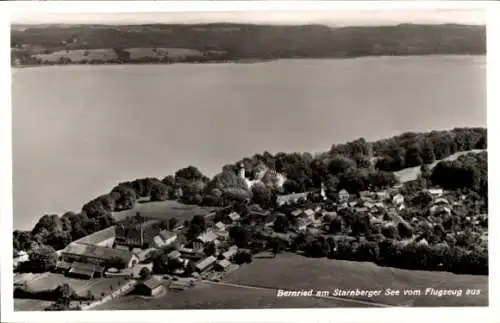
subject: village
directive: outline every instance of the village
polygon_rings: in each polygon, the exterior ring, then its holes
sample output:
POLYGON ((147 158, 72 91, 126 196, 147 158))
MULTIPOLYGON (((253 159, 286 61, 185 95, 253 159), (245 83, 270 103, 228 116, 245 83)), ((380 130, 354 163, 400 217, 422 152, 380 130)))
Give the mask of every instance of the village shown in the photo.
MULTIPOLYGON (((240 214, 230 207, 196 216, 190 221, 170 227, 164 219, 139 213, 120 222, 115 225, 72 242, 65 249, 57 251, 57 265, 54 272, 38 274, 28 273, 14 274, 14 288, 21 290, 39 291, 67 283, 79 296, 71 300, 70 309, 87 309, 128 293, 137 293, 148 298, 193 287, 200 281, 219 282, 228 274, 251 262, 253 255, 271 250, 276 253, 282 250, 303 253, 299 248, 292 246, 299 236, 328 237, 335 241, 377 239, 376 237, 391 238, 398 244, 429 245, 427 232, 435 232, 435 227, 446 227, 439 244, 444 247, 459 240, 461 236, 478 241, 477 248, 487 248, 487 214, 466 214, 458 218, 453 210, 459 210, 465 202, 466 196, 452 196, 442 189, 436 188, 420 192, 429 197, 426 208, 418 216, 408 211, 412 208, 399 191, 400 185, 386 190, 375 192, 363 192, 353 195, 344 190, 339 191, 335 202, 327 199, 323 187, 317 199, 310 198, 309 193, 290 194, 277 197, 276 206, 273 210, 265 210, 254 204, 245 206, 245 214, 240 214), (371 237, 345 223, 346 214, 355 214, 369 220, 367 224, 371 229, 371 237), (241 231, 254 233, 250 237, 240 237, 241 231), (455 219, 452 226, 445 225, 454 215, 455 219), (333 228, 333 223, 338 223, 338 228, 333 228)), ((27 260, 26 253, 15 256, 14 267, 27 260)))

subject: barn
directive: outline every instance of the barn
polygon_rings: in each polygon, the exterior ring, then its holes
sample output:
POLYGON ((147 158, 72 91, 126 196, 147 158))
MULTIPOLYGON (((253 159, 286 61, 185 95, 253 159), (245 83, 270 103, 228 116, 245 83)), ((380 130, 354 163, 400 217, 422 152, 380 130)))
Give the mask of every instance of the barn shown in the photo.
POLYGON ((154 277, 150 277, 150 278, 138 284, 136 288, 137 292, 143 295, 148 296, 156 296, 162 293, 165 289, 163 285, 159 280, 154 277))
POLYGON ((137 257, 127 250, 91 245, 76 243, 72 243, 65 248, 65 249, 61 251, 61 261, 72 263, 85 263, 97 265, 105 267, 111 266, 115 266, 118 262, 126 267, 130 267, 138 263, 140 261, 137 257))

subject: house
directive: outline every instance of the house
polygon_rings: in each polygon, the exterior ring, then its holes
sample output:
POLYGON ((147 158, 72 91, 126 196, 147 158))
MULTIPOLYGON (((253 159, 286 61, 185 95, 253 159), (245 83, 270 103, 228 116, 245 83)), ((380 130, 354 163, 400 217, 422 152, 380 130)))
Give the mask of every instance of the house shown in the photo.
POLYGON ((181 253, 177 250, 174 250, 167 254, 168 259, 179 259, 181 257, 181 253))
POLYGON ((303 214, 308 218, 313 219, 315 215, 315 211, 311 209, 308 209, 304 211, 303 214))
POLYGON ((238 252, 238 247, 234 245, 228 249, 228 250, 221 254, 224 259, 231 260, 234 255, 238 252))
POLYGON ((311 224, 311 221, 307 219, 299 219, 297 222, 297 230, 302 231, 306 231, 308 226, 311 224))
POLYGON ((350 196, 348 192, 344 189, 342 189, 342 190, 338 192, 338 199, 339 203, 344 203, 348 202, 350 196))
POLYGON ((449 205, 449 201, 447 199, 443 198, 436 198, 438 199, 434 200, 432 204, 435 205, 449 205))
POLYGON ((431 216, 433 216, 451 214, 451 210, 448 207, 440 205, 433 205, 429 210, 430 217, 431 216))
POLYGON ((214 256, 210 256, 208 257, 203 259, 198 262, 195 266, 195 270, 200 273, 204 272, 212 268, 216 262, 217 260, 214 256))
POLYGON ((396 194, 392 199, 392 203, 395 205, 400 205, 404 203, 404 196, 401 194, 396 194))
POLYGON ((151 257, 153 253, 156 249, 154 248, 147 248, 149 249, 140 250, 136 252, 133 252, 137 257, 139 260, 139 262, 143 262, 147 260, 151 257))
POLYGON ((287 204, 294 203, 295 203, 300 199, 307 199, 307 197, 309 193, 307 192, 303 193, 296 193, 285 195, 283 195, 277 196, 277 205, 280 206, 287 204))
POLYGON ((291 215, 294 217, 299 217, 303 212, 302 210, 298 209, 293 211, 292 210, 291 215))
POLYGON ((227 271, 231 265, 231 261, 230 263, 227 259, 223 259, 219 261, 218 261, 215 266, 215 269, 219 271, 227 271))
POLYGON ((136 287, 136 291, 143 295, 148 296, 156 296, 162 293, 165 289, 161 281, 154 277, 151 277, 146 280, 139 283, 136 287))
POLYGON ((231 212, 228 216, 228 217, 233 223, 236 222, 240 219, 240 215, 236 212, 231 212))
POLYGON ((161 229, 159 220, 147 220, 140 216, 139 216, 129 218, 116 226, 116 233, 115 244, 132 247, 147 248, 154 244, 154 237, 160 233, 161 229))
POLYGON ((152 245, 157 248, 160 248, 171 245, 176 241, 178 237, 177 233, 171 231, 165 230, 161 230, 158 235, 156 235, 153 239, 153 243, 152 245))
POLYGON ((379 201, 387 199, 388 195, 389 194, 385 191, 381 191, 383 192, 377 192, 375 193, 376 197, 379 201))
POLYGON ((436 197, 438 197, 442 196, 444 192, 443 189, 437 188, 432 188, 427 191, 432 195, 436 197))
POLYGON ((25 262, 29 260, 29 256, 27 252, 20 250, 22 251, 17 252, 16 256, 13 259, 13 266, 16 267, 20 264, 20 263, 25 262))
POLYGON ((118 262, 126 267, 131 267, 138 263, 139 261, 138 257, 127 250, 91 245, 76 243, 73 242, 61 251, 61 258, 60 260, 73 263, 73 262, 88 263, 105 266, 112 265, 113 267, 115 263, 118 262))
POLYGON ((217 230, 219 231, 223 231, 227 228, 226 227, 221 221, 218 222, 214 224, 216 225, 214 225, 217 230))
POLYGON ((217 234, 214 232, 210 230, 209 230, 205 232, 196 237, 195 242, 198 242, 204 245, 205 244, 211 242, 215 242, 216 239, 217 241, 217 234))

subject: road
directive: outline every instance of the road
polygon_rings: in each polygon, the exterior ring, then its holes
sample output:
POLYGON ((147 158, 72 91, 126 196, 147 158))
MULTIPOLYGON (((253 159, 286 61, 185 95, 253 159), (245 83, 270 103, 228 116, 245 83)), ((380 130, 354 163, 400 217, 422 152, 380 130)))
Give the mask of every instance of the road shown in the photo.
MULTIPOLYGON (((394 307, 391 305, 380 303, 368 301, 354 299, 341 297, 329 296, 313 296, 311 297, 326 299, 339 301, 347 303, 364 305, 372 307, 394 307)), ((275 292, 277 290, 274 288, 270 288, 266 287, 256 286, 237 284, 224 282, 216 282, 205 280, 201 281, 208 284, 226 286, 230 287, 241 288, 259 290, 264 290, 268 291, 271 290, 275 292)))

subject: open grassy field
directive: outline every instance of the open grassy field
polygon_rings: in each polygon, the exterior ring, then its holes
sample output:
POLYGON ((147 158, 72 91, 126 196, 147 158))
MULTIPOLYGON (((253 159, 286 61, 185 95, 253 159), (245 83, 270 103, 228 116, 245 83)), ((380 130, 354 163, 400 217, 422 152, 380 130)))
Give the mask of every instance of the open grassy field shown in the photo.
POLYGON ((145 216, 153 218, 161 219, 176 218, 180 221, 189 220, 195 215, 204 215, 209 212, 218 209, 213 207, 202 207, 195 205, 187 205, 174 201, 161 201, 157 202, 153 202, 137 203, 133 209, 113 213, 113 217, 118 221, 122 220, 129 216, 134 216, 138 212, 145 216))
POLYGON ((67 59, 71 59, 71 61, 76 62, 98 60, 106 61, 113 60, 117 58, 117 56, 113 49, 74 49, 70 50, 64 50, 55 52, 48 54, 38 54, 33 56, 39 59, 43 62, 58 62, 62 58, 67 59))
POLYGON ((14 299, 14 311, 42 311, 47 307, 53 303, 51 301, 47 301, 32 299, 14 299))
POLYGON ((208 284, 206 283, 200 283, 193 288, 182 291, 167 291, 163 296, 156 298, 149 298, 133 295, 124 296, 110 301, 92 310, 150 310, 173 309, 254 309, 279 308, 321 308, 340 307, 343 305, 338 302, 324 299, 306 297, 284 298, 277 298, 275 290, 258 290, 208 284))
POLYGON ((458 275, 442 272, 412 271, 379 266, 369 263, 307 258, 292 254, 281 254, 275 258, 263 258, 255 259, 251 264, 242 266, 236 271, 229 274, 223 281, 230 283, 279 289, 297 290, 302 289, 327 290, 331 292, 335 289, 379 289, 383 291, 388 288, 403 290, 404 289, 422 289, 422 293, 428 287, 452 289, 481 289, 480 296, 458 297, 453 296, 441 297, 421 296, 417 298, 413 296, 385 296, 383 292, 379 297, 354 297, 356 299, 381 303, 396 306, 406 304, 416 306, 488 306, 488 278, 483 276, 458 275))
MULTIPOLYGON (((395 175, 398 180, 402 183, 410 181, 416 179, 420 173, 420 166, 415 166, 417 167, 406 168, 399 171, 394 172, 395 175)), ((462 155, 469 153, 477 153, 485 150, 477 149, 475 150, 474 150, 458 152, 448 157, 443 159, 444 160, 446 160, 451 161, 456 159, 462 155)), ((430 166, 431 169, 438 164, 442 160, 438 160, 433 163, 430 166)))
POLYGON ((119 284, 124 284, 127 280, 127 278, 121 277, 112 277, 100 278, 92 280, 80 279, 67 277, 61 274, 47 273, 27 283, 29 289, 35 292, 38 292, 46 290, 51 290, 62 284, 67 283, 75 292, 81 296, 86 296, 88 291, 91 291, 96 297, 100 297, 103 292, 107 294, 111 291, 110 288, 111 285, 115 290, 119 284))

